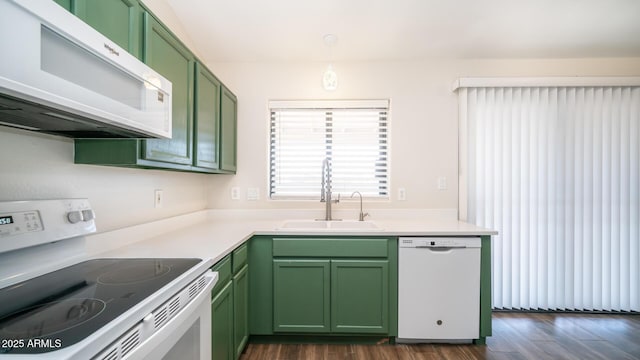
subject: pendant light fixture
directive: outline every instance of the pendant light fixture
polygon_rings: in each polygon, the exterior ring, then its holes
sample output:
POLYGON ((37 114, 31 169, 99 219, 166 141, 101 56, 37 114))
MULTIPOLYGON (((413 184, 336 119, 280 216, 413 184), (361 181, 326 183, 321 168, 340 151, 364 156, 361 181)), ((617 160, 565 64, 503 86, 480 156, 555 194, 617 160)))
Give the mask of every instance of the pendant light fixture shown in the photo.
MULTIPOLYGON (((337 89, 338 83, 338 78, 337 74, 330 63, 324 73, 322 78, 323 88, 328 91, 333 91, 337 89)), ((329 49, 329 59, 331 63, 332 57, 332 49, 337 42, 337 36, 333 34, 326 34, 323 38, 325 44, 329 49)))

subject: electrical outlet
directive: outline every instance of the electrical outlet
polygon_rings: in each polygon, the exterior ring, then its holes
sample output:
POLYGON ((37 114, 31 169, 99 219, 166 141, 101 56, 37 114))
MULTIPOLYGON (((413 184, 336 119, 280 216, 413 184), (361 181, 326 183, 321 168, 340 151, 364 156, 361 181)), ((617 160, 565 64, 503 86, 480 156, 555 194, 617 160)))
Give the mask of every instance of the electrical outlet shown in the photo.
POLYGON ((154 192, 154 208, 162 208, 163 204, 163 190, 161 189, 156 189, 154 192))
POLYGON ((437 189, 440 190, 446 190, 448 186, 447 185, 447 178, 443 176, 439 176, 437 180, 437 189))
POLYGON ((397 199, 400 201, 405 201, 406 199, 406 192, 405 188, 398 188, 397 193, 397 199))
POLYGON ((231 199, 234 200, 240 200, 240 188, 238 187, 232 187, 231 190, 231 199))

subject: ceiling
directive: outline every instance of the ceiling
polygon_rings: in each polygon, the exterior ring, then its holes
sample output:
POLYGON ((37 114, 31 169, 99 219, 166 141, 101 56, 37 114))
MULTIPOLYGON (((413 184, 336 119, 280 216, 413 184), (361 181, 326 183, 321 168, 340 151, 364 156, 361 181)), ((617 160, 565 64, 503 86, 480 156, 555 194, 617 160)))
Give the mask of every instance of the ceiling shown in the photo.
POLYGON ((245 61, 373 61, 422 60, 432 58, 557 58, 592 57, 640 57, 640 0, 322 0, 167 0, 206 62, 245 61), (329 33, 337 35, 338 41, 334 47, 324 45, 323 36, 329 33))

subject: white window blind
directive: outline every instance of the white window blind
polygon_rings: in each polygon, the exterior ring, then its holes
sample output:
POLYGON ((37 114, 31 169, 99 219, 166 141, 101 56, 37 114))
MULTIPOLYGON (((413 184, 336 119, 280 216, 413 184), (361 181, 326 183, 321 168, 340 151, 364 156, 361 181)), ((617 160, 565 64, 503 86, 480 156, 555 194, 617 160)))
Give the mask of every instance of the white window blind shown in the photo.
POLYGON ((468 124, 467 160, 468 164, 468 220, 478 225, 496 229, 501 233, 492 242, 493 307, 509 309, 592 310, 613 311, 640 311, 640 199, 640 88, 632 86, 604 86, 600 87, 514 87, 468 88, 461 92, 462 108, 468 124))
POLYGON ((319 102, 301 101, 274 102, 270 102, 270 195, 272 199, 319 199, 322 174, 322 163, 325 158, 329 159, 331 166, 333 192, 349 197, 353 191, 360 191, 364 197, 388 199, 388 101, 323 101, 319 102))

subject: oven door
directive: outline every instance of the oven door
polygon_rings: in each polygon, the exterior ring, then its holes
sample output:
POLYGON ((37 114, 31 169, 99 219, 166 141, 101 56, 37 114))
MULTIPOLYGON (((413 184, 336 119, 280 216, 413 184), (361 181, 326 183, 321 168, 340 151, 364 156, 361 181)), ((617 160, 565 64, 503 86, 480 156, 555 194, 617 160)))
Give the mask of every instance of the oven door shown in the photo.
POLYGON ((166 360, 207 360, 211 359, 211 291, 217 279, 217 273, 212 273, 207 278, 207 285, 189 305, 183 309, 161 329, 143 342, 138 348, 126 355, 123 359, 166 360))

